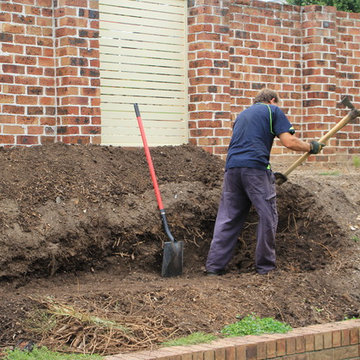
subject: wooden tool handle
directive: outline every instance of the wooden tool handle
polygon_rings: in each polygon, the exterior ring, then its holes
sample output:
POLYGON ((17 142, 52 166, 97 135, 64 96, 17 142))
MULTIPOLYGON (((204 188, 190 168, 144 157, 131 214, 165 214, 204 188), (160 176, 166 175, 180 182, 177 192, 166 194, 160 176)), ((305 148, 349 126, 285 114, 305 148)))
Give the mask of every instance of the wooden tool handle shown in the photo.
MULTIPOLYGON (((338 123, 327 133, 318 140, 321 143, 325 143, 336 133, 347 124, 352 120, 359 116, 360 114, 360 110, 354 109, 353 109, 338 123)), ((310 152, 306 152, 308 153, 305 153, 292 164, 292 165, 282 174, 286 176, 288 175, 298 166, 302 163, 311 155, 310 152)))

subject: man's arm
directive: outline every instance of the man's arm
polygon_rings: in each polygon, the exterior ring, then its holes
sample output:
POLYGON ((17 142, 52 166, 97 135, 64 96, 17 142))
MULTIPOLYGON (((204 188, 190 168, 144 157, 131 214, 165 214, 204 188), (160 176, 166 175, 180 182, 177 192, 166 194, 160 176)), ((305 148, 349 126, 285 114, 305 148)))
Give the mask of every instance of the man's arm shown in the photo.
POLYGON ((292 135, 287 132, 285 132, 278 135, 278 136, 282 145, 292 150, 297 151, 309 152, 311 150, 311 146, 310 143, 305 142, 299 139, 294 135, 292 135))
POLYGON ((299 139, 295 136, 287 132, 279 134, 279 136, 280 142, 286 147, 292 150, 296 151, 300 151, 309 152, 312 154, 318 154, 322 149, 325 145, 325 143, 321 143, 315 140, 313 140, 309 143, 307 143, 299 139))

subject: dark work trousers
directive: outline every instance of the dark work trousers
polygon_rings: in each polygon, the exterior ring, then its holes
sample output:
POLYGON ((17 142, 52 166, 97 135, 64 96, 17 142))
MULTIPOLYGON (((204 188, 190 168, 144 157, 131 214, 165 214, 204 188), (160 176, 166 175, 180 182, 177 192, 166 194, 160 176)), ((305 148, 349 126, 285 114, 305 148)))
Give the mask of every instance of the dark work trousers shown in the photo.
POLYGON ((242 229, 252 203, 259 217, 259 222, 257 228, 257 239, 255 258, 255 263, 256 271, 261 274, 267 273, 275 268, 275 238, 278 220, 276 204, 276 197, 275 178, 273 174, 270 170, 263 170, 252 168, 231 168, 226 171, 224 177, 222 193, 214 230, 213 238, 211 244, 206 264, 207 271, 215 271, 224 270, 232 257, 235 246, 242 229))

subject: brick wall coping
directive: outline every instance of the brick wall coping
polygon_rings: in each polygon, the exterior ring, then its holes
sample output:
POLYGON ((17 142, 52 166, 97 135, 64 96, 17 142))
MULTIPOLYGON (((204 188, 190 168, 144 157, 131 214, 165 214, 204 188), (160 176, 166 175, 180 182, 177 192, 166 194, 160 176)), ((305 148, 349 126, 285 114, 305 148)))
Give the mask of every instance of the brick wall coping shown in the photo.
POLYGON ((360 323, 360 319, 359 319, 309 326, 295 329, 286 334, 270 334, 258 336, 253 336, 235 337, 216 340, 210 343, 190 346, 178 346, 163 348, 155 350, 149 350, 132 353, 112 355, 105 357, 105 360, 260 360, 264 359, 303 360, 321 360, 360 359, 360 343, 359 339, 360 323))

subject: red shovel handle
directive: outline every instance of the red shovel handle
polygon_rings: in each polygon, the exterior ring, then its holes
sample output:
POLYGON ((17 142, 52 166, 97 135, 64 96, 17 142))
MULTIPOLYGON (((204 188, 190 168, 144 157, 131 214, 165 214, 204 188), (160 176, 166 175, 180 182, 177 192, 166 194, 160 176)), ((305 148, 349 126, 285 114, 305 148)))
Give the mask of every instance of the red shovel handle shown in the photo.
POLYGON ((148 164, 151 177, 158 205, 160 211, 164 209, 159 189, 155 172, 152 160, 145 133, 139 109, 138 104, 134 104, 135 111, 141 135, 145 153, 148 164))

